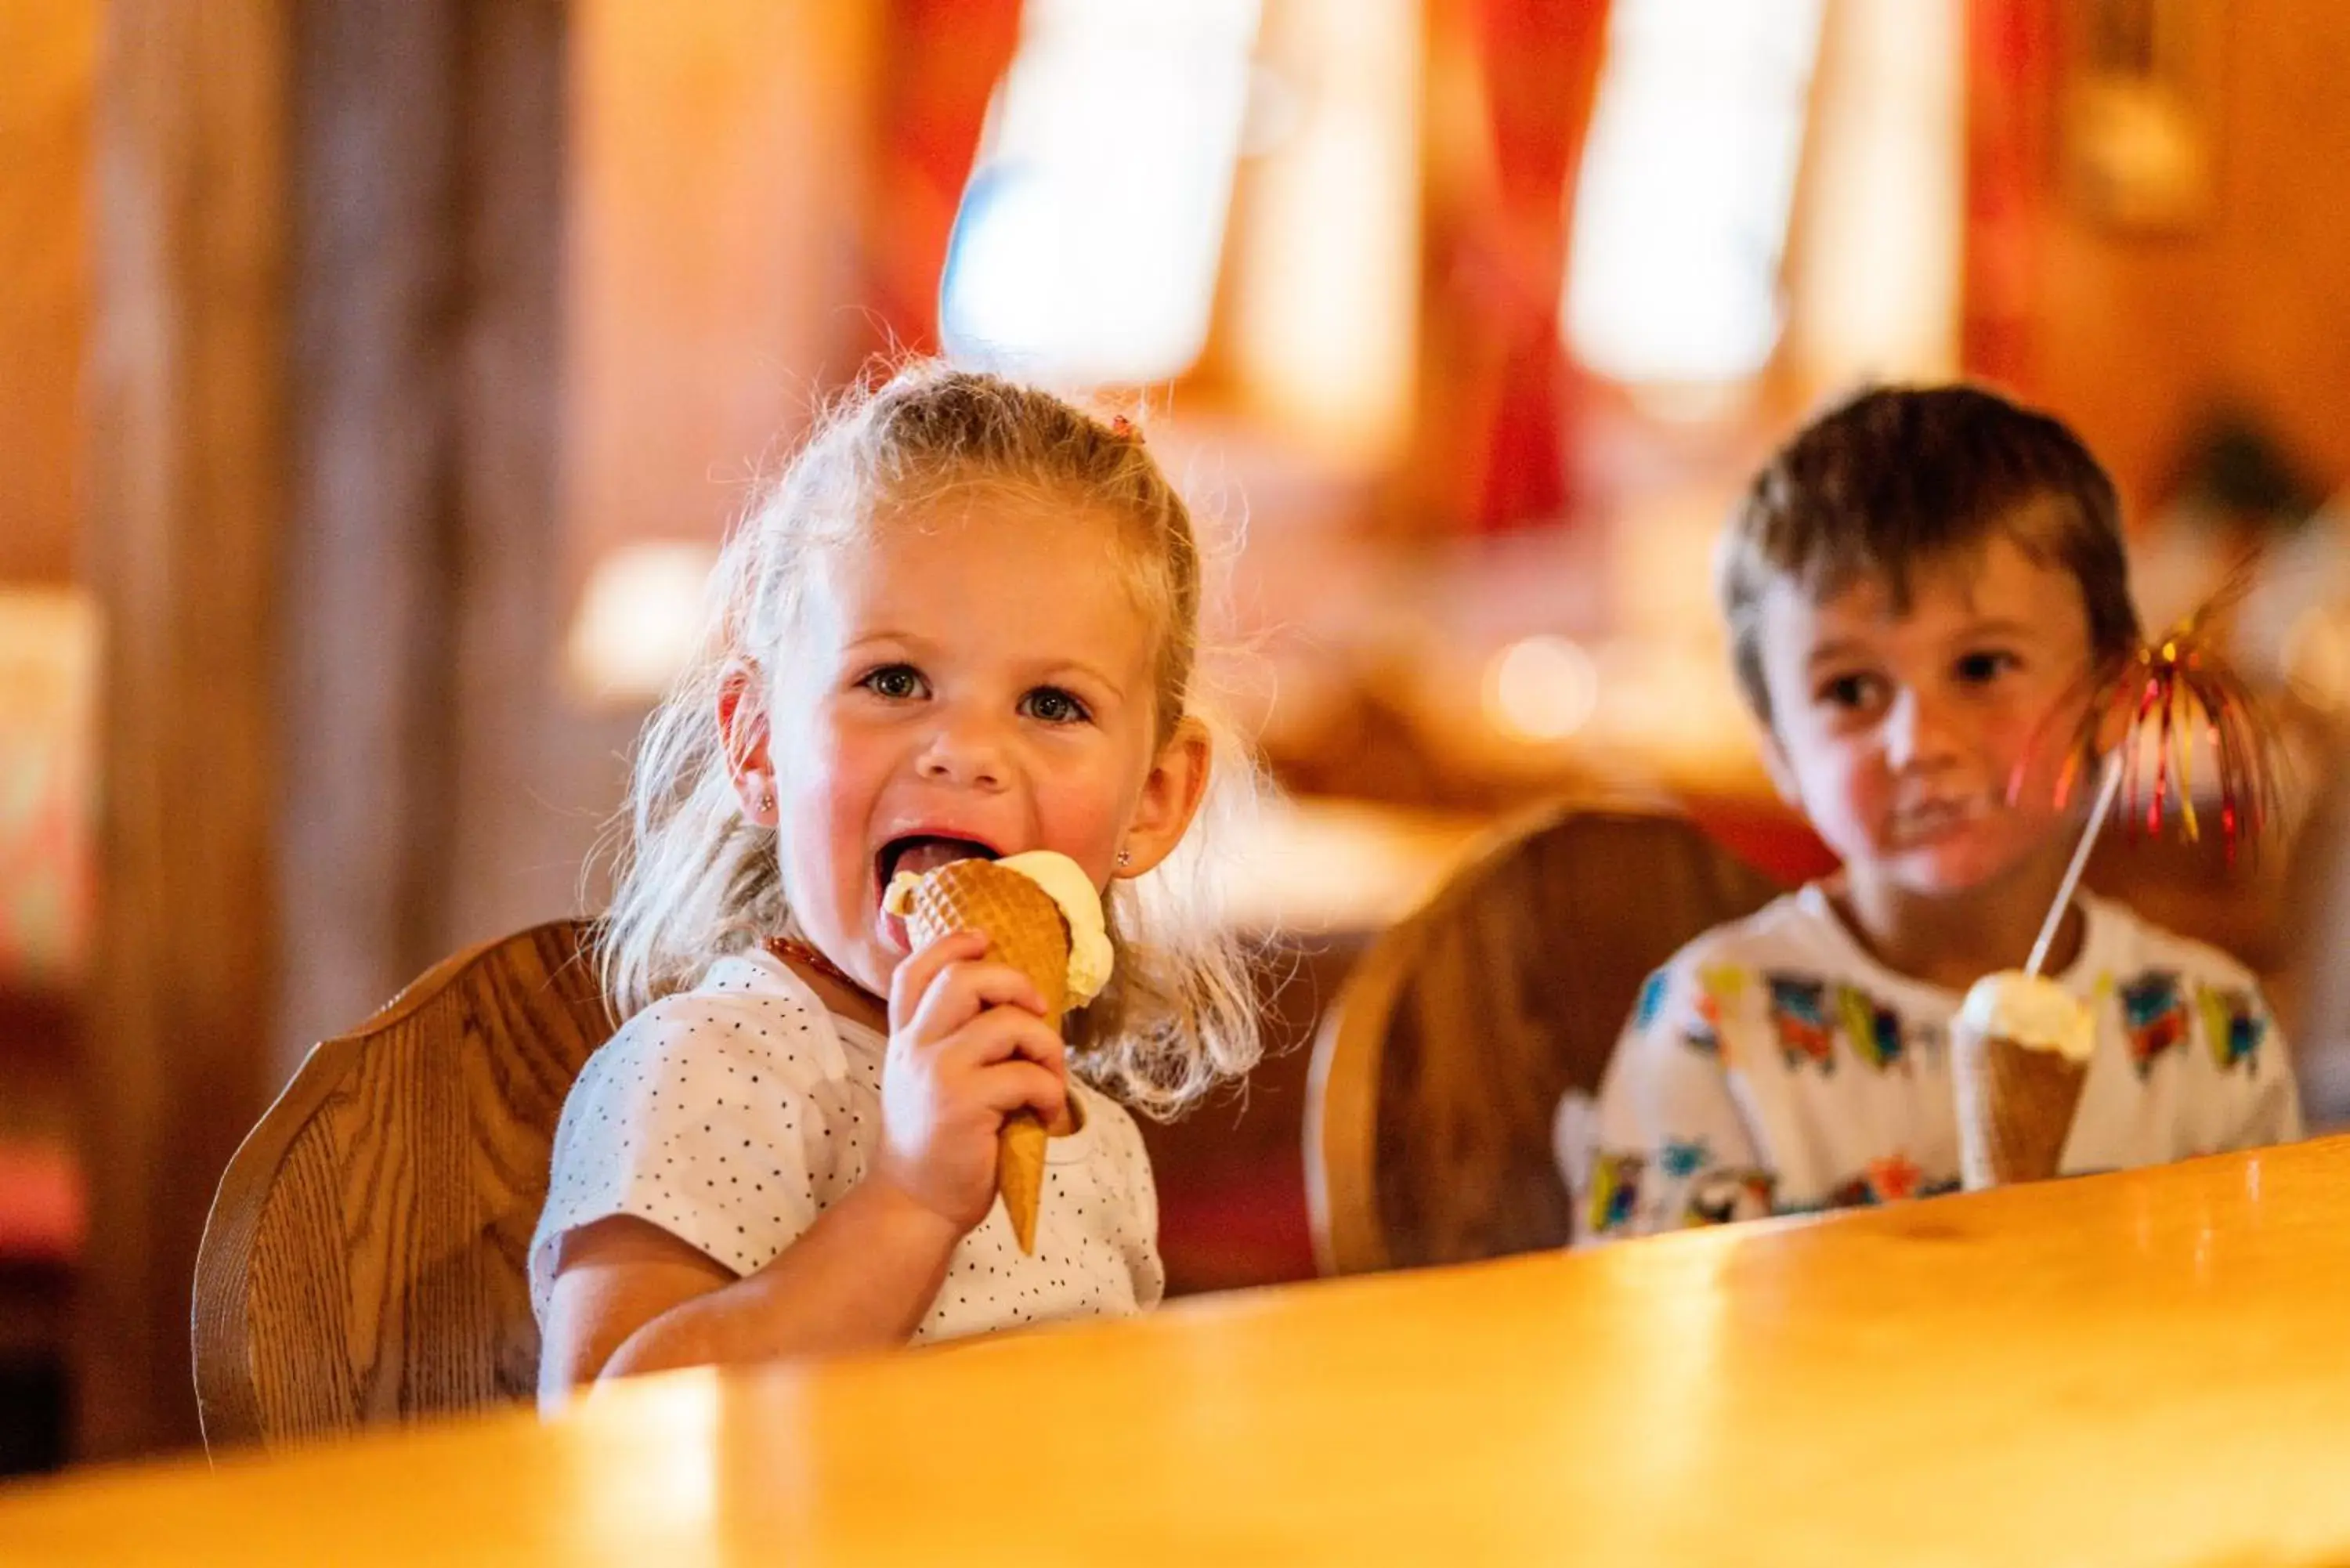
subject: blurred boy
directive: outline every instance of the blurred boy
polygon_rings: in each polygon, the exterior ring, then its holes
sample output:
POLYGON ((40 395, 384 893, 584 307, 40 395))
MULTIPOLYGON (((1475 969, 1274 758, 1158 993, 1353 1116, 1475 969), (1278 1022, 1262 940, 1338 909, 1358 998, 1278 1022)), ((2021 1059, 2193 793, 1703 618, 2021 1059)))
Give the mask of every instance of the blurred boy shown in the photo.
MULTIPOLYGON (((1693 940, 1645 984, 1594 1106, 1572 1096, 1559 1115, 1559 1152, 1585 1239, 1935 1194, 1959 1186, 1959 1151, 1946 1035, 1964 989, 1983 973, 2021 967, 2055 895, 2082 825, 2081 801, 2058 809, 2054 780, 2095 664, 2137 645, 2114 486, 2076 437, 2058 421, 1974 388, 1874 389, 1826 413, 1796 434, 1754 478, 1724 542, 1719 585, 1742 692, 1760 722, 1771 777, 1842 860, 1842 870, 1693 940)), ((2069 1174, 2297 1138, 2302 1124, 2289 1061, 2252 975, 2223 953, 2151 926, 2123 907, 2083 893, 2063 919, 2047 972, 2093 1008, 2098 1035, 2060 1168, 2069 1174)))

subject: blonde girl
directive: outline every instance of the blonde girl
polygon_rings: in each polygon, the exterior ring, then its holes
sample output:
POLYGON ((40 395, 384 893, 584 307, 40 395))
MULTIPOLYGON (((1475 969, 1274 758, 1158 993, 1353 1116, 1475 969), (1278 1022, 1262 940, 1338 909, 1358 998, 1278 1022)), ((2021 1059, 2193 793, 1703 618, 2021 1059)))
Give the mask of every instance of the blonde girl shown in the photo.
POLYGON ((1194 696, 1202 563, 1187 509, 1139 439, 1041 390, 922 362, 837 407, 737 530, 720 562, 706 653, 650 722, 638 749, 619 884, 604 935, 608 981, 629 1023, 588 1063, 567 1101, 529 1273, 543 1332, 542 1400, 556 1404, 578 1382, 660 1368, 935 1340, 1042 1320, 1143 1311, 1161 1294, 1154 1189, 1136 1127, 1119 1102, 1164 1116, 1253 1063, 1258 1047, 1244 958, 1203 907, 1203 802, 1245 784, 1194 696), (1030 984, 966 932, 913 950, 879 899, 894 870, 1043 847, 1069 855, 1105 892, 1118 961, 1110 986, 1058 1036, 1030 984), (997 1128, 1024 1106, 1055 1127, 1035 1255, 1021 1253, 993 1191, 997 1128))

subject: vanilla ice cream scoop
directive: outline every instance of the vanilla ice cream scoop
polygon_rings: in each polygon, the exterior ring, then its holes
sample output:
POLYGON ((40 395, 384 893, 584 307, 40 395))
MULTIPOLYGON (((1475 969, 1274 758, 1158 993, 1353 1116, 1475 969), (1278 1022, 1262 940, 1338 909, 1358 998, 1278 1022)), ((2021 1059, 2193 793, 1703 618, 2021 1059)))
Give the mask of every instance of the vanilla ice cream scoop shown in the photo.
MULTIPOLYGON (((1115 954, 1107 934, 1101 898, 1076 861, 1057 851, 1035 850, 1003 857, 993 864, 1024 876, 1037 885, 1057 906, 1068 926, 1067 1004, 1073 1008, 1085 1005, 1097 994, 1111 976, 1115 954)), ((884 911, 902 917, 911 911, 914 888, 924 873, 902 870, 893 877, 883 900, 884 911)))
POLYGON ((1981 1038, 2005 1040, 2028 1048, 2055 1052, 2073 1064, 2086 1063, 2095 1048, 2095 1023, 2089 1010, 2069 992, 2053 981, 2018 971, 2004 971, 1983 977, 1969 990, 1960 1006, 1960 1024, 1981 1038))

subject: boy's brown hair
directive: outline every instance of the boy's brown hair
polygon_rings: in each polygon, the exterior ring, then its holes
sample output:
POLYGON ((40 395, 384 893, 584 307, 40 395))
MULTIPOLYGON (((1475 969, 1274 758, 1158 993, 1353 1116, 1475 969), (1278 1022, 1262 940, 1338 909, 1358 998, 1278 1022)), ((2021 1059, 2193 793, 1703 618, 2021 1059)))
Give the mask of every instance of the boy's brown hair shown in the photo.
POLYGON ((1773 721, 1759 649, 1762 598, 1773 579, 1793 578, 1811 596, 1831 594, 1864 578, 1880 579, 1906 614, 1915 570, 2006 536, 2037 564, 2063 567, 2082 587, 2095 661, 2123 656, 2140 639, 2137 617, 2129 595, 2118 501, 2111 479, 2076 435, 2061 421, 1978 387, 1871 388, 1814 420, 1782 446, 1753 479, 1734 514, 1719 561, 1718 589, 1731 634, 1736 676, 1750 707, 1766 724, 1773 721))

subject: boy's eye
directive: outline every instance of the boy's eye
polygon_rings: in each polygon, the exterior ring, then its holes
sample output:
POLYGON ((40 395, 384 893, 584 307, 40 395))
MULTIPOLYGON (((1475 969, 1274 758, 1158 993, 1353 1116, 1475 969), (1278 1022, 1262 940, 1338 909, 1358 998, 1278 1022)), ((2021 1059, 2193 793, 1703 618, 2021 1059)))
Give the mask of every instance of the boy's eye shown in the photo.
POLYGON ((1066 724, 1085 722, 1089 716, 1084 705, 1071 694, 1062 689, 1047 687, 1034 690, 1026 694, 1021 704, 1021 711, 1026 716, 1049 724, 1066 724))
POLYGON ((1828 706, 1841 710, 1856 711, 1871 705, 1880 693, 1881 683, 1876 676, 1865 673, 1851 673, 1834 677, 1821 683, 1814 699, 1828 706))
POLYGON ((1976 685, 1988 684, 2017 665, 2014 656, 2003 650, 1980 650, 1962 655, 1955 665, 1955 673, 1962 682, 1976 685))
POLYGON ((881 667, 865 675, 858 683, 877 695, 891 701, 911 701, 924 694, 924 683, 920 672, 910 666, 900 664, 881 667))

